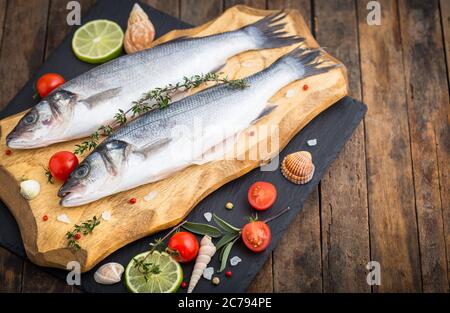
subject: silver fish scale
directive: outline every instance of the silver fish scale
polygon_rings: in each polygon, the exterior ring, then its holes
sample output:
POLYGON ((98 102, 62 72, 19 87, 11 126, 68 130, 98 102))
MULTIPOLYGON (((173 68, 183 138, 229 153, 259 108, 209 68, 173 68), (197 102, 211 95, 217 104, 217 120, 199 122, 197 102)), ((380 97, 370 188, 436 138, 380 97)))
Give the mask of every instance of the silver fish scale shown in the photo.
POLYGON ((135 101, 143 93, 153 88, 180 81, 183 76, 205 73, 216 69, 209 68, 208 64, 202 61, 213 58, 216 64, 223 64, 229 55, 243 51, 252 44, 250 38, 241 31, 237 31, 205 37, 178 40, 130 55, 124 56, 99 66, 67 82, 62 88, 86 97, 112 88, 121 87, 126 94, 131 94, 135 101), (194 61, 199 67, 191 66, 194 61), (211 50, 217 53, 211 54, 211 50))
POLYGON ((203 126, 220 125, 220 122, 229 117, 231 120, 233 115, 240 111, 238 109, 244 105, 247 98, 251 97, 254 92, 255 87, 242 90, 237 90, 231 87, 224 85, 208 89, 174 103, 167 108, 149 112, 125 126, 119 129, 106 140, 119 140, 127 142, 136 146, 141 146, 156 139, 170 137, 170 131, 176 126, 184 126, 191 128, 197 120, 201 120, 203 126))

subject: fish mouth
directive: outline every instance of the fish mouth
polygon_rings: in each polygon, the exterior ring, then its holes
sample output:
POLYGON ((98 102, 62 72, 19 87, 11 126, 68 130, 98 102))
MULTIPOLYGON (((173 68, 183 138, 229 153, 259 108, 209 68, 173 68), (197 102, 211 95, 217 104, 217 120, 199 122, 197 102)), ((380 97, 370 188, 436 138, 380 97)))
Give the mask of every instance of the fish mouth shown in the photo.
POLYGON ((79 206, 88 202, 90 202, 89 201, 83 198, 83 193, 79 192, 79 188, 76 188, 67 186, 67 187, 63 185, 59 190, 57 195, 61 198, 60 201, 60 205, 66 207, 72 207, 79 206))

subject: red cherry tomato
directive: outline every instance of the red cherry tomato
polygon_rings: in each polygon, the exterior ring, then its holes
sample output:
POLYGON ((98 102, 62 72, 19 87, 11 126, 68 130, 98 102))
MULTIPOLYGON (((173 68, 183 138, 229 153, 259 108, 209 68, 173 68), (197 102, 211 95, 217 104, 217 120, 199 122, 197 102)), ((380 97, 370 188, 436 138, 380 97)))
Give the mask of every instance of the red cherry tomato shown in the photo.
POLYGON ((178 255, 174 257, 176 261, 183 263, 189 262, 193 260, 197 256, 199 248, 199 244, 197 239, 192 233, 181 231, 183 232, 178 232, 173 235, 170 239, 168 243, 168 248, 174 251, 178 251, 178 255))
POLYGON ((50 158, 49 165, 49 169, 52 176, 57 179, 61 181, 66 181, 68 177, 74 169, 78 166, 79 162, 77 156, 71 152, 65 151, 61 151, 56 153, 50 158))
POLYGON ((273 205, 275 201, 277 196, 277 192, 275 186, 269 182, 262 182, 257 182, 252 185, 249 189, 248 194, 248 200, 251 206, 255 209, 260 211, 269 209, 273 205))
POLYGON ((261 221, 252 221, 244 226, 242 230, 242 238, 244 243, 251 251, 256 252, 261 252, 265 250, 269 245, 272 239, 271 232, 269 226, 265 222, 261 221))
POLYGON ((55 89, 61 85, 65 83, 65 82, 64 78, 60 75, 55 73, 48 73, 43 75, 38 79, 38 80, 35 87, 37 92, 41 98, 45 97, 49 94, 55 89))

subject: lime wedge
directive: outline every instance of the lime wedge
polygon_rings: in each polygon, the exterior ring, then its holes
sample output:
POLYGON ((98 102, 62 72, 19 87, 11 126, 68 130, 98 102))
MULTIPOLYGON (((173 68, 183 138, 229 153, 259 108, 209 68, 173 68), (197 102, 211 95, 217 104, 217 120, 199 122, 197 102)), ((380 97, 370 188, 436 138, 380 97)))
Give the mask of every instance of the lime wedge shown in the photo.
POLYGON ((148 274, 146 279, 141 271, 137 268, 135 260, 139 261, 144 259, 149 252, 142 253, 134 257, 127 266, 125 272, 125 283, 128 290, 133 293, 173 293, 177 291, 181 284, 183 279, 183 272, 180 264, 173 259, 170 255, 165 252, 154 251, 153 253, 146 258, 145 263, 158 266, 159 273, 152 273, 148 274))
POLYGON ((75 33, 72 40, 72 48, 76 56, 82 61, 95 64, 106 62, 115 58, 121 54, 122 50, 124 34, 121 28, 117 23, 107 20, 101 19, 103 20, 94 20, 87 23, 78 29, 75 33))

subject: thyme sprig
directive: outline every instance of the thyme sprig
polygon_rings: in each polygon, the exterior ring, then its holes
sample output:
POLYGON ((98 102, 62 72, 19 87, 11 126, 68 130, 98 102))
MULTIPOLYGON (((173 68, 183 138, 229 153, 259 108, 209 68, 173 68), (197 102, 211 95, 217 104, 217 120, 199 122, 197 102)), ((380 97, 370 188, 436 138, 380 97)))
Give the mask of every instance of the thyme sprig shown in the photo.
POLYGON ((81 248, 79 244, 78 245, 78 241, 81 237, 81 233, 83 235, 87 235, 93 232, 94 228, 100 224, 100 219, 95 216, 92 218, 80 224, 82 225, 75 224, 73 230, 66 233, 66 237, 68 241, 67 246, 75 250, 79 250, 81 248))
POLYGON ((153 110, 165 108, 170 105, 174 96, 181 92, 185 92, 191 89, 196 88, 205 83, 210 82, 226 84, 233 88, 242 89, 248 87, 248 83, 242 79, 231 80, 226 77, 220 77, 220 73, 207 73, 209 74, 196 75, 189 77, 184 77, 182 81, 175 84, 170 84, 164 87, 158 87, 153 89, 148 92, 143 94, 139 100, 132 102, 133 106, 126 111, 120 110, 115 114, 113 123, 99 127, 98 130, 91 134, 89 138, 76 146, 74 150, 75 154, 80 155, 96 148, 102 135, 107 136, 111 134, 114 128, 126 124, 128 120, 153 110))
MULTIPOLYGON (((152 243, 149 244, 151 248, 144 258, 141 260, 134 258, 133 259, 135 263, 134 266, 144 277, 146 281, 147 281, 150 274, 159 274, 160 270, 159 266, 151 262, 147 262, 147 258, 155 251, 163 250, 162 248, 165 240, 173 233, 179 229, 186 221, 183 222, 176 226, 168 233, 162 238, 155 239, 152 243)), ((172 254, 175 253, 173 250, 167 251, 172 254)), ((167 247, 166 250, 170 250, 167 247)))

